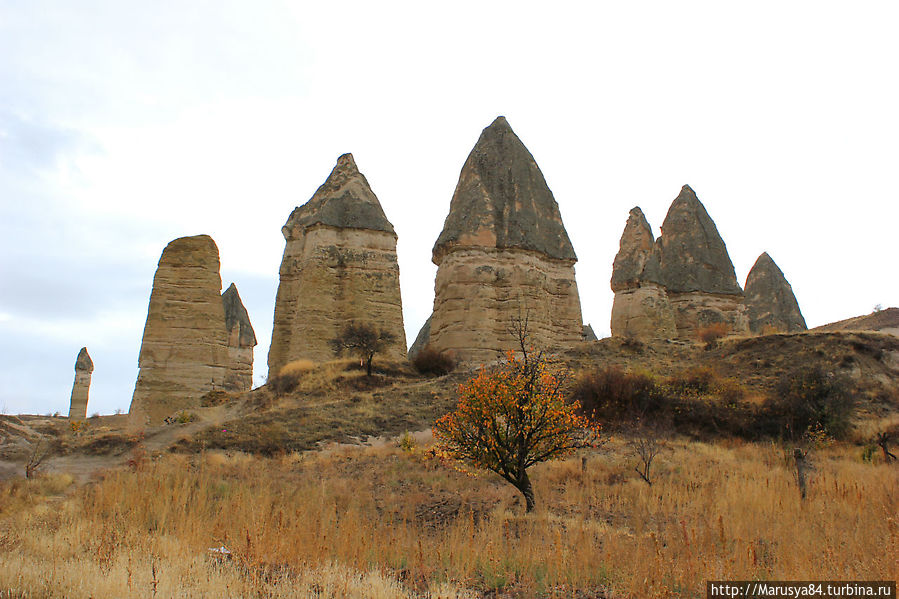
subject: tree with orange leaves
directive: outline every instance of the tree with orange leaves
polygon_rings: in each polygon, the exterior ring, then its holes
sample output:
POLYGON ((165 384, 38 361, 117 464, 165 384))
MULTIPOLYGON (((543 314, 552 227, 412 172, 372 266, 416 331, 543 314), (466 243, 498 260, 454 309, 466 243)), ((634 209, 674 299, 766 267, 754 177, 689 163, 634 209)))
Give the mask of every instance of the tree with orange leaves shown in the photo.
POLYGON ((568 455, 582 447, 595 445, 599 440, 599 425, 578 414, 579 403, 566 401, 562 389, 565 373, 564 369, 551 363, 543 352, 537 352, 527 346, 526 326, 518 328, 519 352, 509 351, 500 365, 491 369, 481 368, 477 376, 459 386, 459 402, 456 410, 440 418, 434 426, 434 435, 438 442, 438 451, 444 455, 496 473, 520 491, 525 499, 527 512, 533 511, 535 504, 534 491, 526 470, 532 465, 568 455))

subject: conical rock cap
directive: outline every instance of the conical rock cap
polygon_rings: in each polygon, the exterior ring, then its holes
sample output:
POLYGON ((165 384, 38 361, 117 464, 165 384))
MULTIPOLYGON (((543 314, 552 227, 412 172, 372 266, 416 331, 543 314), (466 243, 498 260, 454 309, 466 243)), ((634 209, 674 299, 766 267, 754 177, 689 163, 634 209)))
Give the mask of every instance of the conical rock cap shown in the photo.
POLYGON ((310 200, 293 211, 281 231, 287 239, 292 239, 294 230, 307 228, 317 224, 321 224, 341 228, 352 228, 384 231, 395 235, 394 229, 384 212, 379 201, 365 178, 359 171, 352 155, 348 153, 340 156, 326 181, 319 187, 310 200))
POLYGON ((443 229, 433 248, 433 261, 438 265, 447 251, 457 247, 515 248, 536 251, 556 259, 575 261, 576 256, 562 221, 559 208, 534 158, 514 132, 504 117, 499 116, 491 125, 484 129, 462 168, 443 229))

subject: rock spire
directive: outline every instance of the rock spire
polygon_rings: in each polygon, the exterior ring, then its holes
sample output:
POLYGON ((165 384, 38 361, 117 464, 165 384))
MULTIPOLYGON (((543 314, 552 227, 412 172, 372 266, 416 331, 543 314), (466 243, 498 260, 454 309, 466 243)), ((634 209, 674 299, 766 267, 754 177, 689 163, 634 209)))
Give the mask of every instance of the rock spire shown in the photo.
POLYGON ((157 424, 178 411, 197 405, 199 398, 208 391, 224 388, 229 365, 228 344, 221 290, 219 253, 215 242, 207 234, 177 239, 169 243, 162 253, 154 279, 139 358, 139 372, 129 413, 136 425, 157 424))
POLYGON ((222 295, 229 357, 229 368, 225 380, 225 387, 230 390, 247 391, 252 388, 253 362, 253 349, 257 344, 256 337, 246 309, 243 304, 235 284, 232 283, 222 295))
POLYGON ((756 334, 771 331, 782 332, 794 332, 808 330, 791 286, 780 269, 767 253, 763 252, 755 262, 746 279, 744 302, 746 306, 750 329, 756 334))
POLYGON ((535 345, 552 351, 570 346, 584 338, 580 304, 574 275, 575 253, 563 224, 558 205, 533 157, 502 115, 483 131, 463 166, 443 229, 433 248, 432 260, 438 266, 433 313, 428 322, 426 339, 419 335, 416 346, 429 345, 436 350, 453 352, 459 362, 473 364, 494 361, 501 352, 514 347, 509 331, 511 319, 527 315, 529 332, 535 345))
POLYGON ((94 366, 86 347, 82 347, 77 356, 74 369, 75 375, 70 404, 69 419, 78 420, 82 420, 86 418, 91 378, 94 366))
POLYGON ((661 235, 654 240, 648 223, 639 207, 632 209, 620 242, 620 248, 614 262, 611 286, 615 294, 611 326, 613 336, 633 336, 639 338, 693 338, 700 328, 722 321, 735 333, 748 331, 742 291, 736 279, 734 268, 717 228, 692 188, 685 184, 671 205, 661 228, 661 235))
POLYGON ((396 247, 397 235, 365 178, 359 171, 351 153, 340 156, 330 175, 307 202, 293 211, 282 229, 286 244, 280 269, 280 281, 276 301, 272 341, 268 358, 269 376, 275 376, 287 363, 300 359, 322 361, 334 358, 329 343, 349 321, 363 322, 389 330, 397 340, 385 353, 395 360, 406 356, 396 247))

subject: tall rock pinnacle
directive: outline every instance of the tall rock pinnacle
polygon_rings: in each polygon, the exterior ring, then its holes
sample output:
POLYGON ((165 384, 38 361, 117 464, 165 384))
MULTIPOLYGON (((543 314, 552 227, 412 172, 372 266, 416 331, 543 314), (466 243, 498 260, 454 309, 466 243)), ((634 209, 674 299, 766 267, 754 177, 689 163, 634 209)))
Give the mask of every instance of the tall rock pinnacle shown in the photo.
POLYGON ((253 349, 257 344, 256 337, 246 309, 243 304, 235 284, 232 283, 222 295, 229 356, 229 368, 225 381, 225 388, 241 391, 249 391, 252 387, 253 359, 253 349))
POLYGON ((514 347, 509 331, 510 321, 520 315, 527 315, 531 340, 537 346, 551 350, 562 349, 584 338, 580 306, 574 275, 575 253, 563 224, 558 205, 533 157, 502 116, 498 118, 484 129, 462 168, 443 229, 433 248, 432 258, 438 269, 435 285, 435 301, 427 338, 420 337, 418 345, 429 345, 437 351, 452 351, 459 361, 468 364, 495 360, 498 353, 514 347))
POLYGON ((762 252, 747 276, 744 302, 747 308, 750 330, 760 334, 768 329, 781 332, 793 332, 806 330, 807 328, 791 286, 784 276, 781 270, 766 252, 762 252))
POLYGON ((86 418, 87 408, 91 378, 94 366, 86 347, 82 347, 78 354, 75 363, 75 376, 70 403, 69 419, 78 420, 82 420, 86 418))
POLYGON ((637 206, 631 210, 620 240, 619 249, 614 260, 611 287, 615 293, 611 321, 612 335, 643 339, 676 337, 676 327, 674 313, 663 285, 660 271, 658 246, 654 241, 650 226, 641 209, 637 206))
POLYGON ((322 361, 334 358, 329 343, 349 321, 362 322, 390 331, 397 340, 385 353, 396 360, 406 356, 396 247, 397 235, 365 178, 359 171, 351 153, 339 157, 328 178, 305 204, 293 210, 282 230, 286 243, 280 270, 280 281, 276 301, 272 341, 268 358, 269 376, 275 376, 287 363, 300 359, 322 361))
POLYGON ((154 279, 139 358, 139 372, 129 413, 135 425, 156 424, 180 410, 195 406, 203 394, 211 390, 223 388, 229 363, 224 310, 220 294, 221 288, 219 253, 215 242, 207 234, 176 239, 167 245, 160 258, 154 279))

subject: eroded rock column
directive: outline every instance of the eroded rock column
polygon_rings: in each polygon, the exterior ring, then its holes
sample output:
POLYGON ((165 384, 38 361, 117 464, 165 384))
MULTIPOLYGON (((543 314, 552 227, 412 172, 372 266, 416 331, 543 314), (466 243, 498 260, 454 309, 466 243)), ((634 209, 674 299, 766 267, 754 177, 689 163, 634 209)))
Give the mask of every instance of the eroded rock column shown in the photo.
POLYGON ((94 366, 86 347, 83 347, 79 352, 75 364, 75 375, 70 404, 69 419, 76 420, 82 420, 86 418, 91 378, 94 366))

